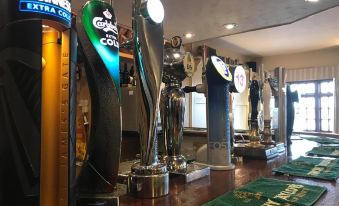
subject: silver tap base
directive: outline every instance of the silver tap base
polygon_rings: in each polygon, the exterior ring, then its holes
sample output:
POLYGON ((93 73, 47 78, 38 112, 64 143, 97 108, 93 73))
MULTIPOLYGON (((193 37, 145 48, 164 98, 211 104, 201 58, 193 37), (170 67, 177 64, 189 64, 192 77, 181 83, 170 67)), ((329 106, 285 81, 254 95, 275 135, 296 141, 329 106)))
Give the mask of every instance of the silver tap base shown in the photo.
POLYGON ((77 201, 76 205, 79 206, 119 206, 119 197, 115 196, 115 194, 103 194, 99 195, 98 194, 94 195, 85 195, 77 197, 77 201))
POLYGON ((169 173, 165 164, 161 164, 149 166, 142 166, 138 164, 134 164, 128 178, 128 187, 127 185, 128 194, 138 198, 156 198, 168 195, 169 191, 169 173))
POLYGON ((172 177, 179 178, 183 180, 183 182, 188 183, 202 178, 206 177, 210 175, 210 169, 208 166, 195 164, 196 163, 189 163, 191 164, 187 164, 187 168, 186 172, 170 172, 170 177, 172 177))
POLYGON ((180 155, 176 156, 166 156, 165 155, 164 160, 167 165, 167 168, 170 173, 184 173, 186 172, 188 168, 186 167, 188 166, 185 158, 183 155, 180 155))

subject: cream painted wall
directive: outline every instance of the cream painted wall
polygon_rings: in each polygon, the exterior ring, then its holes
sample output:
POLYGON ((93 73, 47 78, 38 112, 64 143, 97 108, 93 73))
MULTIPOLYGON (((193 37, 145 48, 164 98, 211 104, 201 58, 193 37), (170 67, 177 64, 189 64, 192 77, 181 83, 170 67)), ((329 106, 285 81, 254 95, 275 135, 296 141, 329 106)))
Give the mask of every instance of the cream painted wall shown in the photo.
POLYGON ((277 67, 280 66, 290 69, 304 68, 324 66, 331 65, 339 65, 339 46, 331 48, 313 51, 308 52, 291 54, 275 56, 269 56, 263 57, 261 62, 263 63, 266 70, 272 70, 277 67))

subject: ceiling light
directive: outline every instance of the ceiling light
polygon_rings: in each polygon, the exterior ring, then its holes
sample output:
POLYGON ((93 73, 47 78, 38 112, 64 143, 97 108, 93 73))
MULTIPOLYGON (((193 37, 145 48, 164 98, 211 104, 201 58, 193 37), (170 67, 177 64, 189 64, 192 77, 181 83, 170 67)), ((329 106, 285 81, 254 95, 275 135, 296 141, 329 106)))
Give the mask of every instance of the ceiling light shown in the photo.
POLYGON ((234 29, 236 26, 237 28, 237 24, 233 23, 227 23, 229 24, 225 24, 224 27, 229 30, 234 29))
POLYGON ((320 0, 304 0, 307 2, 318 2, 320 0))
POLYGON ((161 23, 163 21, 164 17, 164 9, 163 5, 160 0, 148 0, 147 3, 147 9, 149 17, 156 23, 161 23))
POLYGON ((193 34, 191 33, 187 33, 183 35, 185 36, 185 38, 189 39, 193 37, 193 34))

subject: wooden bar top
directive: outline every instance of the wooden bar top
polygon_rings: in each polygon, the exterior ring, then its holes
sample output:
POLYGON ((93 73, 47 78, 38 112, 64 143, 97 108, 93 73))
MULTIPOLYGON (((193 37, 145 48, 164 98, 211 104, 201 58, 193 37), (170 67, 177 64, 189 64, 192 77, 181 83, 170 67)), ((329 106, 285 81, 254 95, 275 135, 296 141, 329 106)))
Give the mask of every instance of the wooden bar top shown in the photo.
POLYGON ((302 183, 323 186, 325 186, 328 190, 315 205, 328 206, 339 206, 339 189, 338 182, 333 182, 307 178, 281 176, 272 174, 272 169, 286 163, 288 159, 294 159, 316 146, 318 144, 305 140, 294 140, 290 150, 291 151, 290 155, 284 154, 278 157, 268 161, 262 160, 249 160, 245 159, 241 162, 237 162, 235 170, 229 171, 211 171, 210 176, 195 181, 187 184, 183 183, 180 178, 170 178, 170 194, 164 197, 153 199, 139 199, 126 195, 120 197, 120 205, 123 206, 156 206, 191 206, 200 205, 209 201, 229 191, 231 191, 260 177, 269 177, 279 179, 294 181, 302 183))

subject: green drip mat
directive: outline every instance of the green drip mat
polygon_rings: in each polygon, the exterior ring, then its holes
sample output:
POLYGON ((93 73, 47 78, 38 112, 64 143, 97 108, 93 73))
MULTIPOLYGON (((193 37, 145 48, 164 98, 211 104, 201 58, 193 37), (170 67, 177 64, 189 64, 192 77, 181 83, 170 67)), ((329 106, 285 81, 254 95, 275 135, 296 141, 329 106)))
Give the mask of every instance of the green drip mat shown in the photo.
POLYGON ((308 135, 300 135, 300 138, 305 139, 307 140, 316 142, 320 144, 339 144, 339 139, 335 138, 327 137, 314 136, 308 135))
POLYGON ((209 202, 202 205, 205 206, 310 206, 314 204, 321 196, 326 191, 325 187, 309 185, 290 181, 279 180, 267 178, 260 178, 242 187, 231 192, 226 193, 209 202))
POLYGON ((321 179, 326 180, 330 180, 334 181, 338 178, 339 174, 339 159, 330 158, 312 157, 304 157, 302 156, 295 160, 294 160, 290 163, 284 164, 280 167, 279 168, 275 168, 272 170, 273 172, 296 176, 307 177, 321 179))
POLYGON ((312 155, 328 157, 339 158, 339 146, 322 146, 320 147, 315 147, 311 150, 307 152, 307 155, 312 155))

